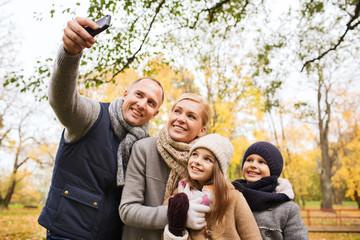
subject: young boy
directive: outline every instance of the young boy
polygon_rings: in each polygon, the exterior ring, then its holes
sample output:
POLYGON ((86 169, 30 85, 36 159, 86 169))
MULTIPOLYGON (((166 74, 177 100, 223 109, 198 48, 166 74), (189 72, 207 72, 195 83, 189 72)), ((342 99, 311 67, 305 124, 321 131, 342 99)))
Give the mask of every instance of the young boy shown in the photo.
POLYGON ((295 202, 290 200, 293 198, 293 192, 290 185, 278 192, 278 180, 283 168, 283 158, 279 150, 273 144, 262 141, 253 144, 247 149, 244 155, 242 164, 243 176, 246 179, 236 179, 233 183, 236 189, 242 192, 248 203, 253 213, 259 227, 263 239, 297 239, 295 240, 309 239, 308 232, 300 214, 300 208, 295 202))

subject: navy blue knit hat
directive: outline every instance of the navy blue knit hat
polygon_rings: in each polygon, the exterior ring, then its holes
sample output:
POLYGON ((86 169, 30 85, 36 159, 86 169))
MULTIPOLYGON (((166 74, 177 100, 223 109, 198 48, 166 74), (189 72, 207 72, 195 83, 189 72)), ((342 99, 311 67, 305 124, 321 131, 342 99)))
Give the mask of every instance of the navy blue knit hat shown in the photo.
POLYGON ((272 144, 268 142, 263 141, 259 141, 251 145, 246 151, 243 158, 242 167, 243 168, 246 159, 249 155, 254 154, 260 155, 267 163, 269 167, 271 175, 275 175, 279 177, 282 171, 283 167, 283 158, 280 152, 277 147, 276 147, 272 144))

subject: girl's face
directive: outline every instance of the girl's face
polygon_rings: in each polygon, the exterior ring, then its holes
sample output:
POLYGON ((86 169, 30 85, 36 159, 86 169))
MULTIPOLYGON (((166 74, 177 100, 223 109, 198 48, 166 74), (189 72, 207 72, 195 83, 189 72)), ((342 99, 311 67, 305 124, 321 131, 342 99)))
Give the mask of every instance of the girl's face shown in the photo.
POLYGON ((196 180, 197 180, 202 186, 207 183, 211 180, 213 176, 213 172, 214 164, 216 160, 216 158, 212 152, 206 149, 202 148, 197 148, 192 152, 190 157, 188 161, 188 172, 191 179, 196 180))
POLYGON ((196 137, 200 137, 204 135, 206 131, 206 127, 202 123, 202 115, 203 111, 200 104, 196 102, 186 99, 185 99, 177 103, 170 115, 168 126, 168 132, 171 138, 175 140, 180 142, 189 143, 195 139, 196 137))
POLYGON ((255 154, 250 154, 246 159, 243 168, 243 175, 246 181, 249 182, 254 182, 259 180, 264 177, 270 176, 270 170, 268 166, 266 161, 259 155, 255 154))

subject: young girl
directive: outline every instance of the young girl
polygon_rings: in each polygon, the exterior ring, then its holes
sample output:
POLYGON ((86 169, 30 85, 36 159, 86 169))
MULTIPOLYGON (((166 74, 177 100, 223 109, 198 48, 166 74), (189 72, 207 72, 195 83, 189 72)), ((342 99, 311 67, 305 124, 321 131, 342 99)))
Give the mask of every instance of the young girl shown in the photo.
POLYGON ((237 239, 248 240, 261 239, 260 233, 252 213, 242 194, 234 188, 226 178, 226 173, 232 158, 233 151, 233 147, 231 143, 228 139, 217 134, 209 134, 199 139, 192 147, 189 152, 188 169, 188 177, 179 182, 179 186, 174 197, 169 199, 168 214, 168 219, 169 223, 165 228, 164 235, 164 239, 237 239), (202 204, 211 205, 211 210, 206 219, 207 224, 202 230, 185 230, 185 224, 187 217, 188 201, 200 197, 202 200, 202 204))
POLYGON ((293 192, 290 184, 286 185, 287 187, 281 189, 278 185, 278 180, 283 168, 283 158, 279 150, 273 144, 262 141, 253 144, 247 149, 244 155, 242 165, 244 179, 238 179, 233 182, 234 187, 242 192, 248 203, 253 213, 259 227, 263 239, 294 239, 298 240, 305 239, 309 239, 308 232, 300 214, 299 206, 295 202, 290 200, 293 198, 293 192))

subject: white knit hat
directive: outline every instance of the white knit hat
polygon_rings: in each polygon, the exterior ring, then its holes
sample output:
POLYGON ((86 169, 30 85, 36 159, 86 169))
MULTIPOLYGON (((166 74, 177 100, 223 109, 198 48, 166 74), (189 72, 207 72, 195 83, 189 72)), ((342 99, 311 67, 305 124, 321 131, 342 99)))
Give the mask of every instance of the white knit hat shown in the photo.
POLYGON ((232 144, 229 140, 229 139, 222 136, 216 133, 212 133, 214 134, 209 134, 202 137, 194 144, 190 150, 189 155, 190 156, 195 149, 199 148, 203 148, 207 149, 213 153, 217 159, 218 163, 219 161, 220 168, 226 178, 226 176, 227 170, 230 164, 232 158, 233 152, 234 149, 232 144))

